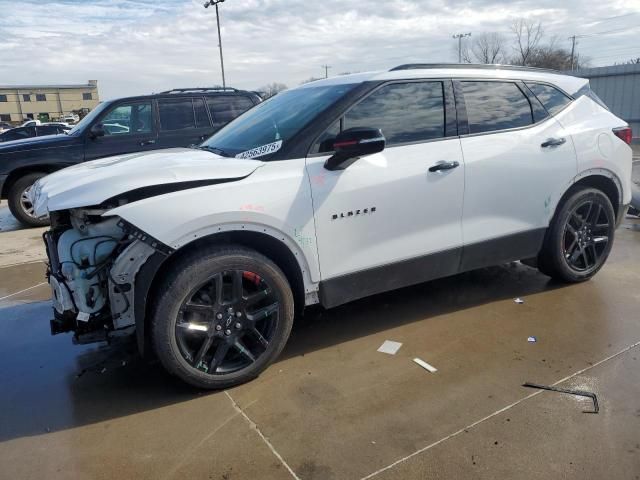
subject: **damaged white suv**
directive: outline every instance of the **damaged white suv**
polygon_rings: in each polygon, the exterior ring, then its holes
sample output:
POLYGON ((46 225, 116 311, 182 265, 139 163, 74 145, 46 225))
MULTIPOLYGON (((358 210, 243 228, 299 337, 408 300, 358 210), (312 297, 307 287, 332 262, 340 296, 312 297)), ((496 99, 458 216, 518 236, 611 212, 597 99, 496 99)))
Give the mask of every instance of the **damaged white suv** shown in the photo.
POLYGON ((227 387, 255 377, 277 357, 288 339, 295 313, 316 302, 327 308, 377 293, 503 262, 521 260, 562 281, 575 282, 589 279, 602 267, 611 249, 615 230, 631 198, 631 132, 626 123, 610 113, 591 91, 587 80, 539 70, 492 66, 403 65, 389 71, 351 75, 315 82, 282 93, 248 111, 195 149, 174 149, 112 157, 73 166, 40 180, 31 192, 37 215, 50 214, 52 227, 45 235, 55 310, 52 332, 74 331, 78 343, 102 340, 135 330, 141 351, 154 351, 167 370, 193 385, 206 388, 227 387))

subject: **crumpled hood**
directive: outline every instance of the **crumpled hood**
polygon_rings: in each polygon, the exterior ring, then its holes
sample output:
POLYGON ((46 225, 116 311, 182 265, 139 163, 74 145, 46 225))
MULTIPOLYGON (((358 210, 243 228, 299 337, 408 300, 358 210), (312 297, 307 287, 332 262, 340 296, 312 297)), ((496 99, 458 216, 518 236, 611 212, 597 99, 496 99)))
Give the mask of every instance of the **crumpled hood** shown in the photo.
POLYGON ((243 178, 249 175, 262 165, 262 161, 230 158, 220 156, 208 151, 186 148, 174 148, 164 150, 115 156, 78 164, 48 175, 37 182, 32 189, 31 197, 33 201, 36 215, 45 216, 48 212, 83 207, 99 205, 106 200, 120 194, 144 187, 194 181, 243 178))

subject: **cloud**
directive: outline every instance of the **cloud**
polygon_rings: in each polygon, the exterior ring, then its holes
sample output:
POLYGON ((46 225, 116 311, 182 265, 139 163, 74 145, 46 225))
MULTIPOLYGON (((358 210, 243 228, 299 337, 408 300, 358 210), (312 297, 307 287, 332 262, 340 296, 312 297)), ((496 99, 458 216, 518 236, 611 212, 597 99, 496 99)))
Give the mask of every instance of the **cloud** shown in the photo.
MULTIPOLYGON (((498 31, 508 36, 510 22, 521 16, 542 20, 549 36, 556 35, 559 42, 568 45, 568 35, 614 31, 608 34, 579 38, 579 52, 593 58, 593 65, 603 65, 640 55, 635 39, 639 30, 640 4, 626 1, 571 0, 561 3, 556 0, 500 1, 486 0, 389 0, 382 2, 367 0, 327 0, 320 2, 297 0, 228 0, 220 5, 227 83, 236 87, 253 89, 274 81, 293 86, 310 77, 323 75, 322 64, 331 64, 330 73, 388 68, 401 63, 455 61, 452 33, 498 31)), ((0 0, 0 70, 2 83, 78 83, 98 78, 102 98, 147 93, 176 87, 213 85, 221 83, 214 8, 204 9, 201 2, 185 0, 81 0, 29 1, 0 0)))

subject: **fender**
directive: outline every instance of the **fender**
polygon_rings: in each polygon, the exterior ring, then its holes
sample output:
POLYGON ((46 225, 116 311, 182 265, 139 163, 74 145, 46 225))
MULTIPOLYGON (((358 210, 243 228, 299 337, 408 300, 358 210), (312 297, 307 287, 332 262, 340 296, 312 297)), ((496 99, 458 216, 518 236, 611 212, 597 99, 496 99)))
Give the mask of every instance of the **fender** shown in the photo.
POLYGON ((607 178, 613 181, 616 186, 618 193, 618 204, 623 205, 629 202, 625 202, 624 193, 625 191, 619 178, 614 172, 608 169, 602 168, 595 168, 593 169, 586 170, 578 174, 574 179, 574 184, 577 183, 584 178, 592 176, 602 176, 607 178))

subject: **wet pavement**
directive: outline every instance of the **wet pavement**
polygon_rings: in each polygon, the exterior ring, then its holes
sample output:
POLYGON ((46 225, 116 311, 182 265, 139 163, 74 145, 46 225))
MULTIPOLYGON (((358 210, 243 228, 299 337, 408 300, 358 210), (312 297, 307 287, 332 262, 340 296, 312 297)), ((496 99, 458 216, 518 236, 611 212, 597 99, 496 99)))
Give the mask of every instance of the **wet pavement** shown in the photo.
POLYGON ((518 263, 476 271, 377 296, 328 311, 313 309, 296 321, 291 339, 281 358, 254 382, 223 392, 200 392, 168 376, 159 365, 140 360, 131 341, 123 340, 113 345, 73 346, 70 335, 49 336, 51 309, 42 262, 0 268, 0 479, 113 478, 310 479, 517 478, 640 478, 640 233, 632 228, 639 220, 628 219, 619 231, 609 262, 590 283, 564 286, 518 263), (558 393, 535 391, 521 387, 525 381, 593 391, 599 396, 600 414, 588 414, 591 400, 558 393), (385 339, 403 343, 396 356, 376 352, 385 339), (411 361, 417 356, 439 369, 431 374, 411 361))

